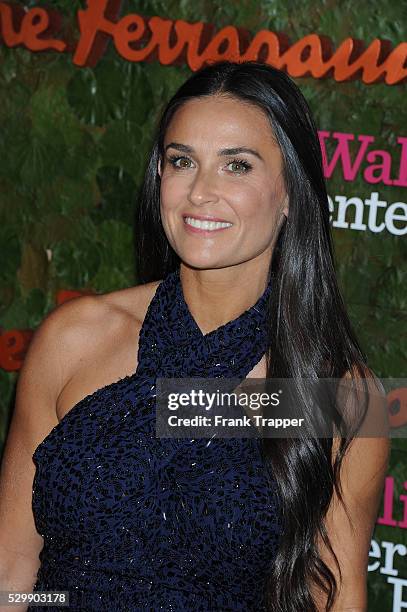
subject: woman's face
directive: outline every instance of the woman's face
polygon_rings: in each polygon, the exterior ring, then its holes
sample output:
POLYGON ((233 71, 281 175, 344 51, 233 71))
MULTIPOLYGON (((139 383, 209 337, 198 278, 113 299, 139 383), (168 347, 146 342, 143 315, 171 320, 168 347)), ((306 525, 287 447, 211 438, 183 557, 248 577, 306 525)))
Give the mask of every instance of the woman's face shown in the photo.
POLYGON ((164 159, 159 168, 161 179, 161 217, 165 233, 172 247, 184 263, 195 268, 221 268, 244 263, 257 258, 269 266, 274 242, 288 209, 282 173, 282 159, 280 150, 274 139, 268 118, 260 109, 234 98, 218 95, 189 101, 177 110, 167 130, 164 142, 164 159), (214 219, 228 224, 227 228, 215 229, 200 226, 198 221, 214 219))

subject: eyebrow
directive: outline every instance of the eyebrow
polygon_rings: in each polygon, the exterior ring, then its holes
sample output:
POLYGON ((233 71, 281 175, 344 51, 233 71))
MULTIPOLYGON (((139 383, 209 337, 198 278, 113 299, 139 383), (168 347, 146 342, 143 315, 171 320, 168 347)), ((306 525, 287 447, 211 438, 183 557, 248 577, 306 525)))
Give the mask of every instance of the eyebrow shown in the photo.
MULTIPOLYGON (((235 147, 233 148, 228 148, 222 149, 217 152, 218 156, 226 156, 235 155, 243 153, 251 154, 264 161, 262 157, 256 150, 246 147, 235 147)), ((193 153, 194 151, 193 147, 181 143, 171 142, 165 148, 165 152, 169 148, 173 148, 182 152, 189 153, 193 153)))

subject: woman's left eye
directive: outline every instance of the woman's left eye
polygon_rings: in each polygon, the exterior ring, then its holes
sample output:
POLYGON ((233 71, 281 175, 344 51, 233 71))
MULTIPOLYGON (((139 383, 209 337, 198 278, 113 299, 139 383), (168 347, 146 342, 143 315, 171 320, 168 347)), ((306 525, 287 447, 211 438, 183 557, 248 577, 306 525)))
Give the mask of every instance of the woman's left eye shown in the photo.
POLYGON ((235 174, 239 174, 248 172, 252 167, 247 161, 243 160, 237 160, 237 159, 232 161, 227 165, 229 166, 233 166, 236 168, 231 170, 235 174))

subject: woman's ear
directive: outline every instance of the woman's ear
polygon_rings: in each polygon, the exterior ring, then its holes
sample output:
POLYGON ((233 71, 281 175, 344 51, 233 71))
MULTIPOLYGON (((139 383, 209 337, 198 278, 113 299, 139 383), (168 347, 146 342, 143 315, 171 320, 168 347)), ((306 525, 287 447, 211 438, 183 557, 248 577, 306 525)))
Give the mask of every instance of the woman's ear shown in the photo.
POLYGON ((161 170, 162 166, 161 165, 161 159, 159 159, 158 162, 158 166, 157 170, 160 177, 161 179, 161 170))

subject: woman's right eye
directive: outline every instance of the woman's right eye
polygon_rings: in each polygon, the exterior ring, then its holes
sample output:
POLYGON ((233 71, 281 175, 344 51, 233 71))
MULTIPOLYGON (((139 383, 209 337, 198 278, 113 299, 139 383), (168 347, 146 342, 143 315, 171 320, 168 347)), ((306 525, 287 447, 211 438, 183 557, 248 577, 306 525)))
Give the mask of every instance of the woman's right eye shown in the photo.
POLYGON ((168 159, 172 166, 179 169, 188 168, 191 161, 189 158, 182 156, 169 156, 168 159))

